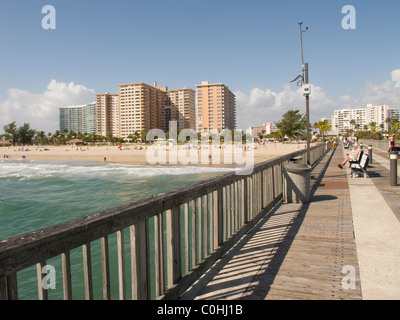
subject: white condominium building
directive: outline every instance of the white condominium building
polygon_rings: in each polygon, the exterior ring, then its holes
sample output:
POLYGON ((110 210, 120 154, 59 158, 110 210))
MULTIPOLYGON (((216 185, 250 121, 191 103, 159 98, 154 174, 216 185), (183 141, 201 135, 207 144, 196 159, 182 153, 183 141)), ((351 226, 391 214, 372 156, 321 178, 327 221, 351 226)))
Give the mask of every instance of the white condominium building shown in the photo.
POLYGON ((89 104, 83 105, 63 107, 59 108, 60 122, 60 132, 71 131, 77 133, 81 133, 96 134, 96 103, 94 102, 89 104))
POLYGON ((348 109, 334 110, 334 114, 332 124, 332 130, 337 130, 340 134, 344 134, 347 130, 354 129, 354 125, 350 122, 353 120, 355 121, 355 128, 359 128, 362 129, 362 127, 366 122, 366 112, 367 112, 365 108, 360 108, 358 109, 348 109))
POLYGON ((386 123, 386 119, 390 117, 391 118, 399 119, 400 114, 399 109, 395 109, 390 107, 386 105, 378 105, 368 104, 366 108, 350 109, 343 109, 334 111, 333 120, 333 125, 332 130, 337 130, 340 134, 344 134, 348 129, 357 130, 362 130, 366 124, 368 127, 371 122, 377 123, 376 124, 377 129, 380 130, 380 125, 383 124, 384 126, 383 130, 390 131, 389 124, 386 123), (353 119, 355 123, 353 126, 352 121, 353 119))

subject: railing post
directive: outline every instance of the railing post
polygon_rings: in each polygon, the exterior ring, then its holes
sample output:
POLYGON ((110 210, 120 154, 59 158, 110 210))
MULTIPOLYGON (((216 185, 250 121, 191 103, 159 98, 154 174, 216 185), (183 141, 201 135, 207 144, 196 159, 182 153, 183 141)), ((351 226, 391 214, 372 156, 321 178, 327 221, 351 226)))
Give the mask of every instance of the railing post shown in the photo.
MULTIPOLYGON (((139 222, 130 228, 131 265, 132 285, 132 298, 136 300, 144 300, 150 298, 149 269, 149 255, 148 232, 148 220, 146 220, 139 222)), ((157 256, 161 246, 157 238, 158 234, 155 234, 156 250, 156 263, 157 267, 160 267, 159 257, 157 256)), ((154 221, 158 232, 160 231, 158 221, 154 221)), ((160 286, 156 283, 157 293, 160 293, 160 286)), ((156 268, 156 279, 159 280, 158 268, 156 268)))
POLYGON ((18 300, 18 291, 17 278, 17 274, 16 272, 8 276, 7 277, 7 284, 8 300, 18 300))
POLYGON ((218 194, 218 190, 217 190, 212 193, 213 197, 212 203, 213 209, 212 208, 213 216, 212 214, 213 220, 213 244, 212 248, 214 252, 218 247, 219 245, 219 231, 218 233, 219 227, 218 203, 219 201, 218 194))
POLYGON ((248 221, 249 211, 249 192, 248 187, 249 189, 248 182, 248 178, 246 175, 243 180, 243 206, 244 210, 243 215, 244 221, 243 219, 243 224, 246 224, 249 220, 248 221))
POLYGON ((63 284, 63 288, 64 300, 72 300, 72 293, 71 272, 71 267, 70 252, 68 251, 61 255, 62 260, 62 264, 63 284))
POLYGON ((0 300, 6 300, 7 298, 7 282, 6 277, 2 276, 0 276, 0 300))
POLYGON ((118 272, 119 294, 119 299, 122 300, 126 300, 126 293, 125 272, 125 262, 124 237, 124 233, 122 229, 119 231, 117 231, 117 246, 118 268, 118 272))
POLYGON ((397 152, 391 152, 390 155, 390 186, 397 186, 397 152))
POLYGON ((202 197, 202 203, 203 221, 203 225, 204 235, 203 244, 204 242, 203 251, 203 259, 208 256, 208 211, 208 196, 206 193, 206 195, 202 197))
POLYGON ((368 151, 369 163, 371 164, 373 163, 372 152, 372 145, 368 145, 368 151))
POLYGON ((109 300, 111 299, 110 278, 109 257, 108 241, 108 237, 106 236, 101 238, 101 249, 102 269, 102 273, 103 295, 103 299, 105 300, 109 300))
POLYGON ((180 228, 180 207, 178 206, 166 211, 166 235, 167 239, 166 243, 167 249, 167 280, 168 288, 172 287, 181 277, 181 261, 180 228))
POLYGON ((191 233, 191 251, 192 267, 196 266, 197 265, 196 244, 197 235, 196 222, 196 201, 195 199, 190 201, 191 213, 191 226, 192 224, 191 233))
POLYGON ((223 221, 224 223, 223 214, 223 188, 219 188, 217 192, 218 202, 218 214, 217 212, 218 218, 218 228, 217 226, 218 233, 217 240, 218 246, 222 245, 222 244, 224 240, 223 232, 224 230, 223 221))
MULTIPOLYGON (((164 268, 164 240, 163 233, 164 235, 163 218, 163 214, 158 214, 154 216, 154 225, 155 259, 155 293, 156 299, 165 293, 164 268)), ((133 267, 138 262, 132 260, 132 279, 135 279, 135 283, 138 283, 138 278, 137 267, 133 267)), ((132 245, 131 251, 136 250, 134 240, 135 242, 134 227, 131 231, 131 247, 132 245)), ((134 286, 132 288, 133 292, 133 297, 138 300, 138 291, 134 286)), ((140 297, 142 295, 139 293, 140 297)), ((133 253, 130 255, 133 256, 133 253)))
POLYGON ((39 262, 36 266, 37 268, 37 272, 38 298, 40 300, 48 300, 48 290, 44 289, 43 286, 43 282, 44 274, 42 273, 43 267, 47 266, 45 261, 40 263, 39 262))
POLYGON ((203 218, 202 205, 202 197, 200 197, 196 199, 196 206, 197 226, 197 241, 198 243, 197 260, 199 264, 202 261, 203 257, 203 226, 202 222, 203 218))
POLYGON ((189 241, 189 205, 190 204, 186 203, 182 206, 184 206, 184 254, 185 258, 184 269, 184 273, 185 275, 189 273, 190 267, 190 260, 189 241))
POLYGON ((82 246, 83 260, 84 281, 85 289, 85 299, 88 300, 93 300, 93 290, 92 273, 91 252, 91 250, 90 243, 86 243, 86 244, 82 246))

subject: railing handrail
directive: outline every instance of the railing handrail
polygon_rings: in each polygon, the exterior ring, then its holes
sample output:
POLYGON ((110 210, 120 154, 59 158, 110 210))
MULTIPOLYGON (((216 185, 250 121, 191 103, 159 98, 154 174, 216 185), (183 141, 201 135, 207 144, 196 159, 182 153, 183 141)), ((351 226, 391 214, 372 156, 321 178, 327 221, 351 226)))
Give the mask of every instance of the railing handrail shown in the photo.
MULTIPOLYGON (((31 232, 0 241, 0 276, 6 277, 21 270, 96 240, 143 221, 167 210, 174 208, 240 180, 245 177, 232 172, 170 191, 153 195, 146 198, 121 205, 96 213, 88 215, 31 232)), ((287 161, 294 157, 306 153, 304 149, 254 165, 251 175, 287 161)), ((309 150, 313 150, 322 146, 315 146, 309 150)))

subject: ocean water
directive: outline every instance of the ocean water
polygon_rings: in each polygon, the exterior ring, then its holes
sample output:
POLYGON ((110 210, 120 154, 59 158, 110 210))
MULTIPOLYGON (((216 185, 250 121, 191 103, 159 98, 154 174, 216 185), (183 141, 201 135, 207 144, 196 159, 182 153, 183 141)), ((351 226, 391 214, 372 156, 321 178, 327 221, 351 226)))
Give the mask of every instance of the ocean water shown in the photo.
MULTIPOLYGON (((179 187, 232 171, 228 168, 192 167, 187 166, 165 167, 123 165, 93 162, 71 161, 45 161, 0 159, 0 241, 15 236, 83 216, 101 211, 115 206, 179 187)), ((36 286, 36 268, 34 270, 18 272, 18 279, 19 286, 33 282, 36 286)), ((29 289, 20 289, 19 295, 23 299, 37 299, 37 288, 28 284, 29 289)), ((55 299, 62 298, 62 289, 53 295, 55 299)), ((99 251, 99 246, 95 244, 92 249, 92 255, 99 251)), ((83 299, 82 290, 74 295, 83 299)), ((71 259, 81 254, 71 252, 71 259)), ((94 263, 93 268, 102 268, 94 263)), ((78 287, 82 280, 77 279, 78 287)), ((55 261, 48 263, 60 264, 55 261)), ((99 294, 101 299, 101 288, 99 294)))

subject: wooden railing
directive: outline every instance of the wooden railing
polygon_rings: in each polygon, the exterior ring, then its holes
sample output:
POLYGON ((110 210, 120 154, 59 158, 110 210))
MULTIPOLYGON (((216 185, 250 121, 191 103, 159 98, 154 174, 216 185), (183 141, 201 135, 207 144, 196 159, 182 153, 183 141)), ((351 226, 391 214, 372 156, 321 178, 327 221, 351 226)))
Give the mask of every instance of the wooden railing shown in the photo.
MULTIPOLYGON (((186 290, 220 258, 274 206, 282 199, 282 166, 292 158, 306 153, 304 149, 254 166, 253 172, 247 176, 231 173, 144 199, 16 237, 0 241, 0 299, 19 299, 18 290, 17 273, 22 270, 37 265, 37 299, 51 299, 52 289, 42 285, 47 273, 42 273, 47 260, 61 256, 61 270, 63 294, 63 299, 73 299, 71 251, 82 247, 82 258, 81 271, 83 275, 85 299, 94 299, 92 260, 96 258, 92 252, 92 243, 96 241, 100 242, 100 252, 102 280, 102 299, 111 299, 111 281, 118 281, 118 299, 126 299, 128 289, 132 299, 176 299, 186 290), (117 279, 110 277, 110 256, 109 237, 115 233, 118 271, 117 279), (130 273, 124 269, 130 261, 130 273)), ((320 145, 310 149, 311 164, 316 163, 328 151, 329 145, 320 145)))

